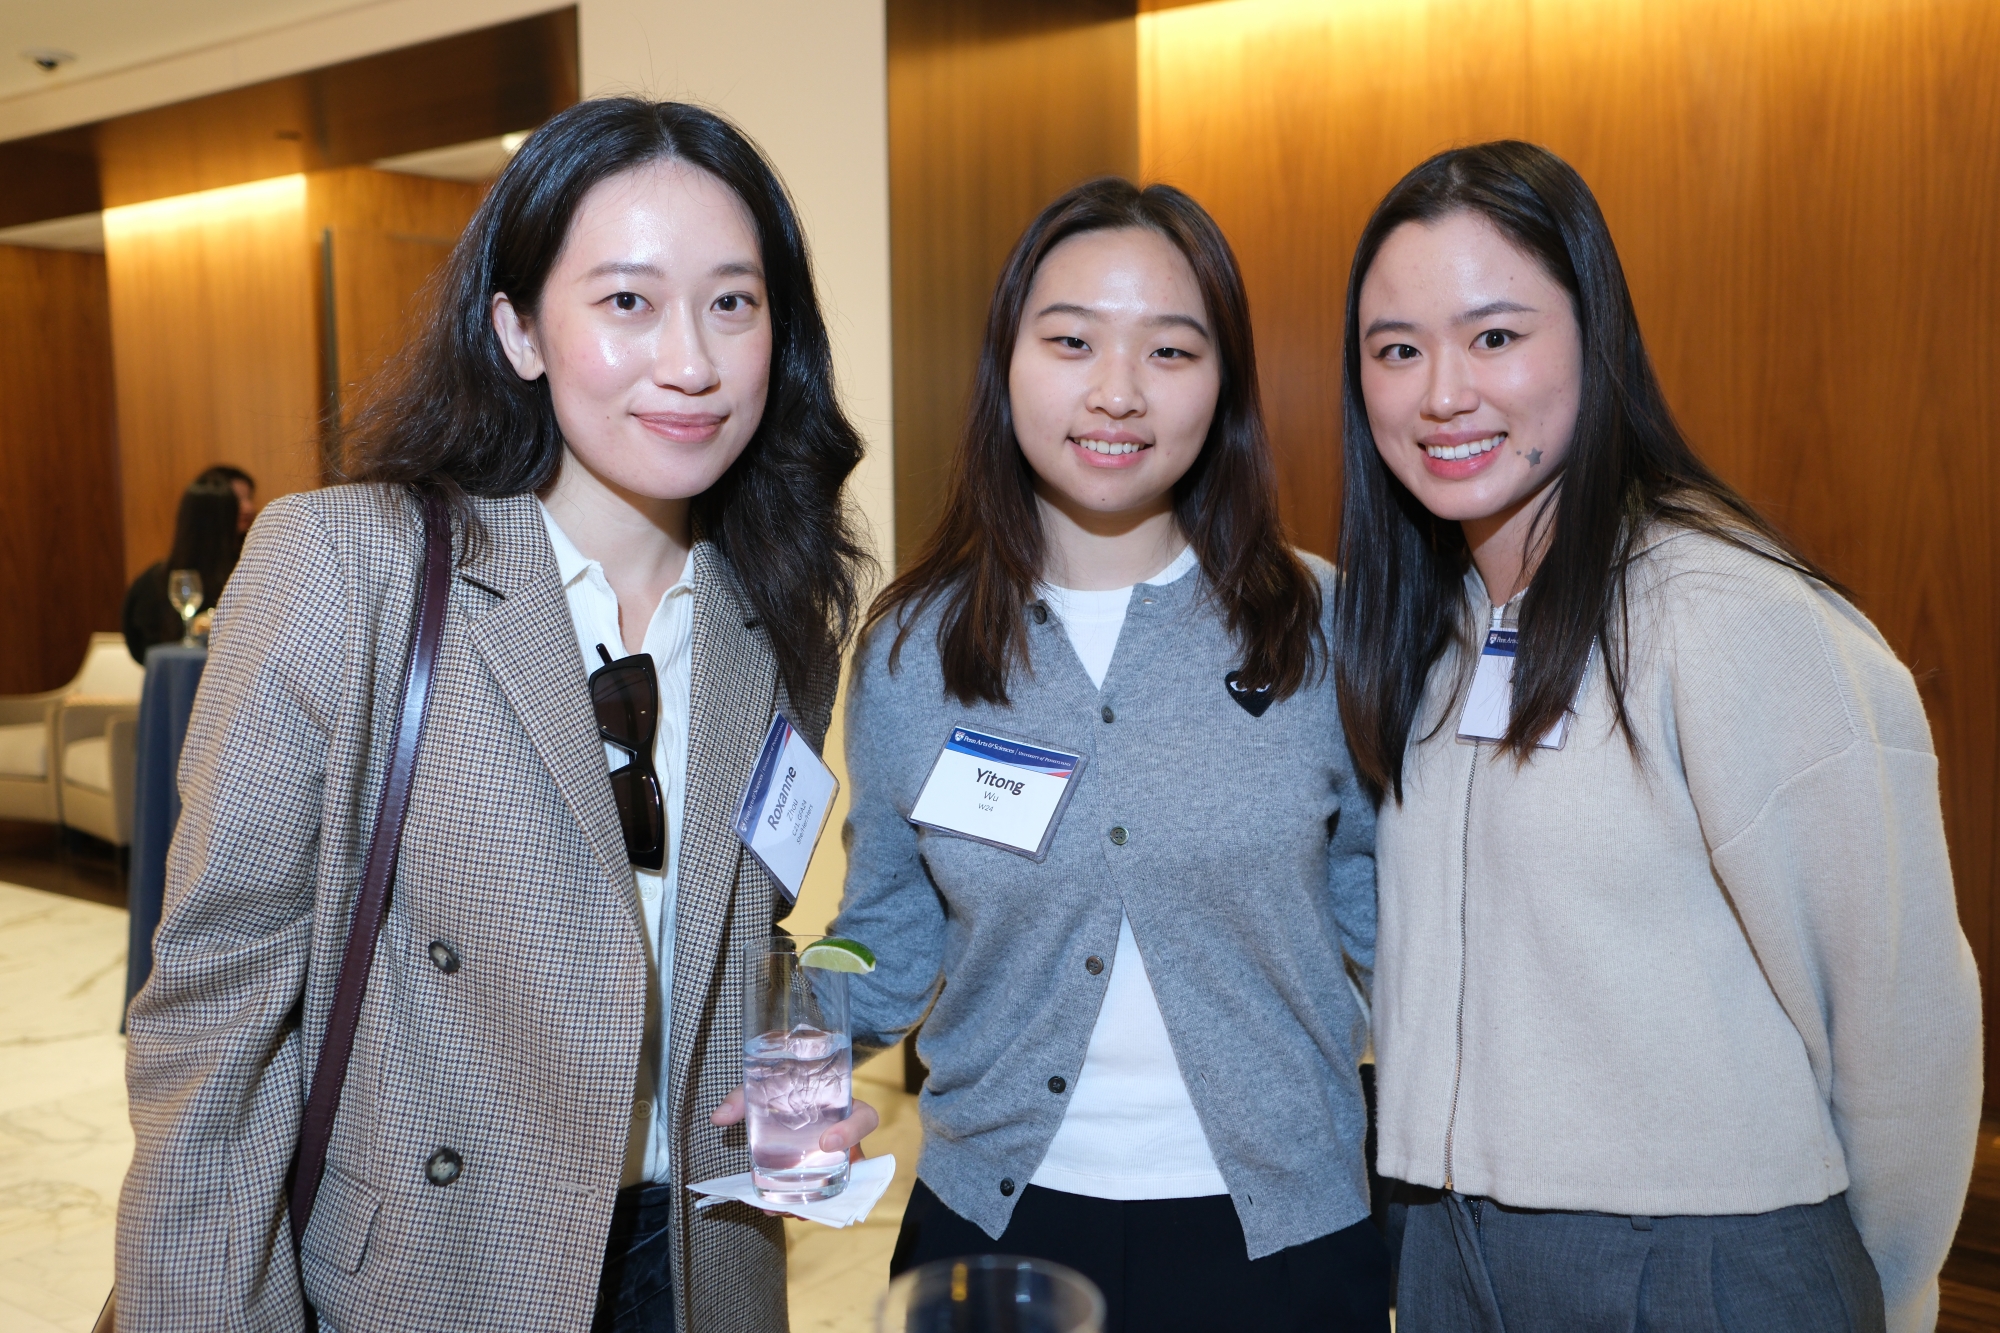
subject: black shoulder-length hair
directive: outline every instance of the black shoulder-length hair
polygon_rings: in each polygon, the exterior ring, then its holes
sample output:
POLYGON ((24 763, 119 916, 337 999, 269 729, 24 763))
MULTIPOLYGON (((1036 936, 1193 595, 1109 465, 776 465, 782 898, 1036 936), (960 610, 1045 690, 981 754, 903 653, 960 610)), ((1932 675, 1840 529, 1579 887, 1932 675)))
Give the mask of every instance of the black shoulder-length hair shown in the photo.
POLYGON ((201 575, 203 591, 202 606, 215 606, 238 560, 244 539, 237 528, 240 505, 236 493, 227 483, 209 480, 205 474, 184 490, 178 505, 173 542, 166 565, 169 570, 192 569, 201 575))
POLYGON ((524 315, 534 314, 580 203, 592 187, 613 176, 662 159, 683 162, 715 176, 744 202, 759 237, 773 331, 769 391, 760 424, 738 461, 691 506, 694 532, 720 549, 767 634, 793 697, 825 687, 855 618, 859 580, 869 560, 856 538, 842 486, 862 456, 862 440, 836 400, 829 339, 816 297, 806 241, 786 190, 756 147, 722 116, 695 106, 622 97, 587 101, 560 112, 529 137, 497 179, 451 254, 433 292, 432 310, 412 352, 393 368, 342 443, 339 475, 346 480, 434 488, 448 499, 471 545, 485 540, 466 496, 499 497, 542 491, 557 478, 564 444, 546 377, 524 382, 508 362, 492 325, 491 300, 503 292, 524 315))
POLYGON ((1058 244, 1081 233, 1122 229, 1147 229, 1169 240, 1190 263, 1221 361, 1219 397, 1212 423, 1195 463, 1174 488, 1173 512, 1243 653, 1241 678, 1248 688, 1270 687, 1279 699, 1296 692, 1325 661, 1319 585, 1291 548, 1278 513, 1275 478, 1260 402, 1248 301, 1236 260, 1219 227, 1198 203, 1170 185, 1137 186, 1122 178, 1102 178, 1077 186, 1048 205, 1019 238, 1001 272, 992 298, 967 421, 957 446, 944 513, 913 565, 887 587, 869 610, 868 628, 892 616, 897 622, 892 667, 919 611, 942 598, 937 641, 945 687, 962 702, 1008 703, 1007 685, 1015 665, 1030 666, 1024 614, 1042 574, 1045 539, 1035 498, 1034 475, 1015 437, 1009 390, 1010 365, 1032 283, 1043 261, 1058 244))
POLYGON ((1361 386, 1360 291, 1381 246, 1398 227, 1467 212, 1485 218, 1568 291, 1581 334, 1583 384, 1565 468, 1539 499, 1528 548, 1543 552, 1523 598, 1510 723, 1501 748, 1523 763, 1571 705, 1597 643, 1621 730, 1636 745, 1625 706, 1628 565, 1646 533, 1661 524, 1707 533, 1840 588, 1698 458, 1676 424, 1654 373, 1609 229, 1588 186, 1570 166, 1545 148, 1515 140, 1440 152, 1407 174, 1378 205, 1359 239, 1346 292, 1343 381, 1344 483, 1334 670, 1345 727, 1358 773, 1375 792, 1401 798, 1405 752, 1431 670, 1467 626, 1463 581, 1471 556, 1459 523, 1435 518, 1396 478, 1376 450, 1361 386))

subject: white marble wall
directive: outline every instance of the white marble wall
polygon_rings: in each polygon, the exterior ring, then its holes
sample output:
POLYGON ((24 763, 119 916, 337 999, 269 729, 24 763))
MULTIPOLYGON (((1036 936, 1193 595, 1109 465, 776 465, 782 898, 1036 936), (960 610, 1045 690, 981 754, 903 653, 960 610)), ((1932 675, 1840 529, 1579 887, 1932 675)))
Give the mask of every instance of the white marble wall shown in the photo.
POLYGON ((111 1282, 117 1192, 133 1148, 123 1083, 123 1039, 117 1034, 126 972, 127 916, 123 911, 0 883, 0 1328, 12 1333, 90 1330, 111 1282))

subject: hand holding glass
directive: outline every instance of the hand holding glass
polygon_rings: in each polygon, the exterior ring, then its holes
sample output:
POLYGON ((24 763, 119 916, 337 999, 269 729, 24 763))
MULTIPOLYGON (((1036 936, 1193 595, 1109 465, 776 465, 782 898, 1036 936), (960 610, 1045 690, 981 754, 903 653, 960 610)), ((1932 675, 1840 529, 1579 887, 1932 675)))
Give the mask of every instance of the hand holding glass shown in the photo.
POLYGON ((182 646, 197 646, 191 628, 193 619, 199 610, 203 599, 203 585, 200 572, 190 569, 170 570, 167 587, 168 597, 182 619, 183 625, 182 646))

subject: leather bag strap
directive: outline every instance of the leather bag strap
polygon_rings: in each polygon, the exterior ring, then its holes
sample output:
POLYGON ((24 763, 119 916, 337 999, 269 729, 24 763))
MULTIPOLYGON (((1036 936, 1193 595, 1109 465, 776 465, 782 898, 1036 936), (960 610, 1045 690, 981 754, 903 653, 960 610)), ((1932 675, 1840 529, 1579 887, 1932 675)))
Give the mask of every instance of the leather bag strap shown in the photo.
POLYGON ((425 546, 413 640, 392 743, 392 757, 370 843, 361 893, 352 917, 330 1013, 301 1122, 290 1187, 289 1212, 295 1253, 301 1244, 315 1204, 379 934, 387 913, 416 760, 444 623, 452 565, 452 535, 447 507, 436 494, 426 491, 422 497, 425 546))

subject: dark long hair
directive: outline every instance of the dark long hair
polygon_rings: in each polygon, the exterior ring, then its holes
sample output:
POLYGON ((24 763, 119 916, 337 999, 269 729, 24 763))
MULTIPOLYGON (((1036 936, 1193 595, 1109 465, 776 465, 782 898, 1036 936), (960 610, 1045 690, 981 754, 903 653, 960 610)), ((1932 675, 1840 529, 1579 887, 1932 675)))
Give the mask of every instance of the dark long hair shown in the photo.
POLYGON ((1274 471, 1261 410, 1247 297, 1233 253, 1219 228, 1199 204, 1175 188, 1104 177, 1078 186, 1051 203, 1025 230, 1003 267, 993 295, 966 424, 957 449, 944 514, 913 565, 885 589, 868 612, 868 628, 893 615, 898 622, 892 665, 918 613, 934 600, 944 600, 937 641, 946 689, 963 702, 1007 703, 1007 684, 1015 665, 1029 665, 1024 613, 1042 573, 1045 539, 1035 499, 1034 475, 1015 438, 1009 395, 1010 365, 1032 282, 1042 262, 1060 242, 1085 232, 1148 229, 1169 240, 1191 265, 1219 353, 1221 372, 1217 409, 1199 456, 1173 492, 1174 519, 1195 552, 1227 624, 1243 650, 1242 679, 1251 687, 1270 686, 1280 699, 1296 691, 1324 661, 1319 586, 1289 545, 1278 512, 1274 471))
POLYGON ((227 484, 199 478, 182 493, 177 512, 173 544, 167 563, 168 570, 193 569, 201 575, 204 608, 216 605, 241 553, 242 537, 238 530, 239 501, 234 489, 227 484))
POLYGON ((1467 212, 1482 216, 1537 262, 1569 293, 1582 336, 1582 385, 1576 424, 1563 471, 1544 493, 1528 545, 1543 552, 1522 601, 1511 720, 1501 747, 1523 763, 1571 705, 1597 642, 1621 729, 1636 747, 1625 705, 1628 569, 1638 543, 1658 524, 1703 532, 1839 587, 1697 457, 1672 416, 1643 345, 1635 311, 1607 225, 1588 186, 1572 168, 1546 149, 1515 140, 1441 152, 1411 171, 1376 208, 1357 245, 1347 290, 1343 379, 1345 453, 1339 589, 1336 596, 1336 681, 1350 748, 1363 781, 1400 799, 1405 752, 1431 670, 1467 627, 1463 580, 1471 556, 1460 524, 1432 516, 1396 478, 1378 454, 1361 391, 1360 288, 1382 244, 1398 227, 1467 212))
POLYGON ((346 480, 435 488, 450 501, 470 546, 484 539, 466 496, 510 496, 540 491, 554 481, 562 462, 563 440, 546 377, 524 382, 508 363, 491 323, 491 299, 505 292, 518 310, 533 315, 582 199, 598 182, 655 161, 682 161, 717 178, 742 200, 757 229, 774 330, 769 389, 760 425, 737 462, 691 505, 694 532, 720 549, 767 634, 792 696, 828 689, 858 604, 858 582, 869 562, 856 537, 842 487, 862 456, 862 441, 836 400, 829 338, 817 301, 805 237, 783 185, 754 145, 722 116, 696 106, 625 97, 586 101, 559 113, 528 138, 498 178, 460 239, 435 289, 432 312, 414 348, 378 390, 342 443, 339 475, 346 480))

